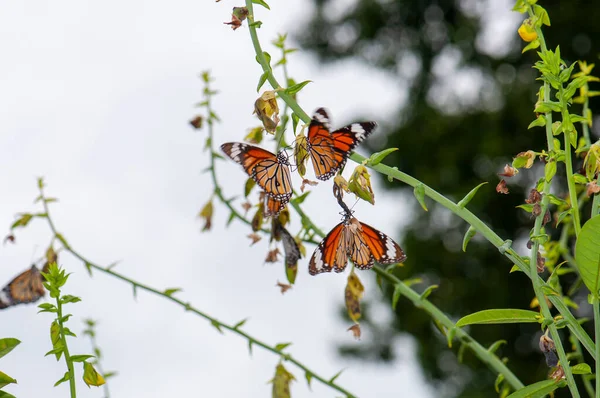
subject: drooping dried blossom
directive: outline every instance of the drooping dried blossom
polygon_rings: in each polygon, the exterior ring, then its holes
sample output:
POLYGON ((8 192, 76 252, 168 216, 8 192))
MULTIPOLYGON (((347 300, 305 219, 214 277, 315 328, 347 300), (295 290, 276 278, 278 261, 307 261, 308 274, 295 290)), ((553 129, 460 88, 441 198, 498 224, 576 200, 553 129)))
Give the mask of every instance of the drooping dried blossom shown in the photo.
POLYGON ((288 284, 285 284, 278 281, 276 287, 279 287, 281 292, 281 294, 283 294, 288 291, 288 290, 292 288, 292 285, 288 284))
POLYGON ((259 235, 255 233, 252 233, 246 236, 251 239, 251 246, 253 245, 262 239, 259 235))
POLYGON ((600 192, 600 186, 597 185, 597 181, 593 181, 587 184, 587 189, 586 193, 588 197, 594 194, 596 194, 600 192))
POLYGON ((537 189, 533 188, 530 192, 528 197, 525 201, 526 203, 531 204, 537 203, 541 202, 542 196, 537 189))
POLYGON ((307 179, 303 179, 300 189, 303 193, 306 186, 306 185, 313 186, 319 185, 317 181, 312 181, 307 179))
POLYGON ((518 173, 518 169, 515 168, 507 164, 506 164, 502 173, 498 173, 499 176, 507 177, 508 178, 512 177, 518 173))
POLYGON ((243 21, 247 18, 248 14, 249 13, 247 8, 245 7, 233 7, 232 18, 230 22, 225 22, 223 23, 231 26, 233 30, 235 30, 241 26, 243 21))
POLYGON ((360 340, 361 334, 361 329, 359 324, 355 324, 353 325, 347 329, 347 331, 351 331, 353 335, 353 336, 356 340, 360 340))
POLYGON ((197 116, 189 122, 195 129, 201 129, 203 125, 203 117, 198 115, 199 116, 197 116))
POLYGON ((539 251, 538 251, 536 259, 537 270, 538 274, 544 272, 545 268, 545 264, 546 260, 545 259, 539 251))
POLYGON ((273 249, 268 252, 266 257, 265 260, 266 263, 274 263, 278 261, 278 256, 280 253, 279 249, 277 248, 273 249))
POLYGON ((497 184, 496 188, 496 192, 499 193, 504 194, 508 194, 509 192, 508 188, 504 179, 501 179, 499 183, 497 184))

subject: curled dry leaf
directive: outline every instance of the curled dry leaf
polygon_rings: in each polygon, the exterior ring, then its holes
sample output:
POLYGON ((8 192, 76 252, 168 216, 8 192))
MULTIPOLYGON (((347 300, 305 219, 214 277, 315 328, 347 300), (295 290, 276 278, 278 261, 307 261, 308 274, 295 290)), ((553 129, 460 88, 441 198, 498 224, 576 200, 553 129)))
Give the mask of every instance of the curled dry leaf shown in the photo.
POLYGON ((518 169, 515 168, 507 164, 506 164, 502 173, 498 173, 499 176, 507 177, 508 178, 512 177, 518 173, 518 169))
POLYGON ((517 164, 517 168, 523 167, 528 169, 531 168, 535 160, 536 156, 535 152, 528 150, 529 151, 518 153, 513 162, 513 165, 517 164))
POLYGON ((312 181, 307 179, 303 179, 300 189, 301 189, 301 193, 302 191, 303 193, 306 186, 306 185, 313 186, 319 185, 317 181, 312 181))
POLYGON ((201 129, 203 125, 203 117, 199 115, 197 116, 189 122, 195 129, 201 129))
POLYGON ((530 192, 528 197, 525 201, 526 203, 531 204, 537 203, 541 202, 542 196, 537 189, 533 188, 530 192))
POLYGON ((596 194, 600 192, 600 186, 597 185, 597 181, 593 181, 587 184, 587 192, 586 192, 588 197, 594 194, 596 194))
POLYGON ((496 192, 499 193, 504 194, 508 194, 509 192, 506 182, 504 179, 501 179, 499 183, 497 184, 496 188, 496 192))
POLYGON ((358 197, 374 205, 374 193, 372 189, 370 179, 370 175, 367 168, 363 165, 358 165, 355 169, 349 180, 348 189, 352 192, 358 197))
POLYGON ((223 23, 231 26, 233 30, 235 30, 241 26, 243 21, 247 18, 248 14, 248 9, 245 7, 233 7, 232 18, 230 22, 223 23))
POLYGON ((14 235, 12 234, 10 234, 6 236, 3 241, 3 244, 6 244, 7 242, 12 243, 14 244, 16 241, 16 239, 14 235))
POLYGON ((545 268, 545 264, 546 260, 538 250, 536 261, 537 265, 537 270, 538 274, 544 272, 545 268))
POLYGON ((306 162, 308 161, 309 155, 307 148, 307 140, 305 135, 303 131, 297 135, 295 139, 294 154, 294 158, 297 166, 297 170, 302 178, 306 173, 306 162))
MULTIPOLYGON (((349 193, 350 191, 348 187, 348 181, 341 175, 336 175, 334 178, 334 190, 337 188, 338 189, 345 192, 349 193)), ((335 190, 333 195, 337 197, 339 195, 336 195, 335 190)))
POLYGON ((282 295, 292 288, 292 285, 288 284, 285 284, 278 281, 276 287, 279 287, 281 292, 282 295))
POLYGON ((546 212, 543 219, 543 226, 544 226, 549 222, 551 221, 551 215, 549 210, 546 210, 546 212))
POLYGON ((277 248, 273 249, 268 252, 266 257, 265 260, 266 263, 274 263, 278 261, 278 256, 280 253, 279 249, 277 248))
POLYGON ((252 233, 246 236, 251 239, 251 246, 253 245, 262 239, 259 235, 255 233, 252 233))
POLYGON ((351 331, 353 335, 353 336, 356 340, 360 340, 361 334, 361 329, 359 324, 355 324, 353 325, 347 329, 347 331, 351 331))
POLYGON ((247 202, 242 203, 241 207, 244 209, 245 213, 249 212, 248 211, 252 206, 252 204, 251 203, 247 201, 247 202))
POLYGON ((358 322, 358 320, 361 316, 360 299, 362 298, 364 291, 364 287, 361 282, 358 276, 352 271, 348 277, 347 284, 345 290, 345 302, 349 316, 354 322, 358 322))
POLYGON ((532 214, 534 217, 538 217, 541 213, 542 209, 541 210, 541 206, 539 203, 535 203, 532 210, 532 214))
POLYGON ((205 223, 202 229, 202 231, 206 231, 210 230, 212 225, 213 207, 212 200, 209 200, 204 206, 201 210, 198 215, 199 218, 203 219, 205 223))
POLYGON ((279 111, 275 91, 266 91, 255 101, 254 108, 254 112, 261 121, 266 131, 270 133, 274 133, 280 120, 278 115, 279 111))

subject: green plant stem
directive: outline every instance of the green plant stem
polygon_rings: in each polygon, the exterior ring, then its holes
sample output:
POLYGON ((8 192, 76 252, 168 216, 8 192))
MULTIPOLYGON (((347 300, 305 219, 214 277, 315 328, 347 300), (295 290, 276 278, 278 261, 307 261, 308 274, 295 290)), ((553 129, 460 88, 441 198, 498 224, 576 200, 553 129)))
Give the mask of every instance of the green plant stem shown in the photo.
MULTIPOLYGON (((589 375, 582 374, 581 377, 582 382, 584 385, 584 387, 590 398, 595 398, 595 392, 591 382, 590 381, 589 375)), ((583 354, 580 342, 572 335, 570 340, 572 341, 576 353, 580 363, 585 363, 585 358, 583 354)))
MULTIPOLYGON (((100 352, 100 350, 97 344, 94 334, 89 334, 89 336, 91 343, 92 349, 94 353, 95 354, 100 352)), ((106 375, 104 371, 100 362, 100 358, 98 357, 97 357, 94 365, 102 376, 106 377, 106 375)), ((108 384, 106 381, 102 386, 104 391, 105 398, 110 398, 110 393, 109 389, 108 384)))
MULTIPOLYGON (((492 229, 466 208, 461 207, 425 184, 409 175, 387 165, 381 163, 374 166, 367 164, 368 167, 391 178, 396 179, 413 187, 422 184, 424 187, 425 195, 442 205, 463 219, 473 227, 511 261, 519 266, 521 270, 526 271, 529 267, 522 258, 510 246, 510 241, 502 240, 492 229)), ((549 299, 567 322, 569 330, 578 338, 589 353, 595 358, 595 347, 594 343, 559 297, 550 295, 549 299)), ((256 54, 257 59, 264 72, 268 72, 267 78, 273 89, 278 90, 280 86, 273 74, 264 56, 258 37, 255 26, 249 26, 250 35, 256 54)), ((310 123, 310 118, 293 98, 279 90, 279 97, 306 123, 310 123)), ((552 122, 552 114, 546 114, 546 135, 549 140, 549 148, 553 148, 553 138, 551 126, 552 122)), ((250 23, 254 22, 252 0, 245 0, 249 13, 249 18, 250 23)), ((356 153, 352 153, 349 158, 357 163, 361 163, 367 159, 356 153)), ((548 86, 545 82, 545 97, 548 101, 550 97, 548 86)), ((536 273, 535 277, 540 285, 545 283, 536 273)), ((540 40, 544 49, 545 43, 542 35, 540 40)), ((544 299, 539 305, 547 306, 544 299)), ((529 273, 524 273, 531 277, 529 273)))
POLYGON ((593 197, 591 213, 591 217, 593 217, 599 214, 600 212, 600 194, 594 194, 593 197))
MULTIPOLYGON (((597 296, 593 298, 593 304, 592 302, 594 317, 595 334, 596 348, 596 358, 600 358, 600 344, 598 344, 600 337, 600 308, 599 299, 597 296)), ((600 360, 596 360, 595 363, 596 385, 596 398, 600 398, 600 360)))
POLYGON ((63 324, 63 319, 62 304, 59 296, 56 298, 57 314, 57 321, 59 328, 61 341, 63 345, 63 353, 65 361, 67 365, 69 375, 70 397, 72 398, 76 398, 76 391, 75 374, 72 360, 69 351, 63 324))
MULTIPOLYGON (((583 87, 583 91, 585 94, 583 106, 583 111, 582 116, 587 119, 589 111, 589 96, 588 98, 589 86, 587 82, 583 87)), ((589 126, 587 120, 581 122, 583 132, 583 136, 585 141, 585 144, 588 148, 591 144, 591 142, 589 130, 589 126)))
MULTIPOLYGON (((392 274, 379 267, 374 267, 373 271, 388 282, 404 296, 410 300, 417 308, 421 308, 440 324, 447 328, 448 331, 454 330, 455 336, 470 348, 480 360, 498 373, 504 375, 506 381, 516 390, 525 386, 518 378, 496 355, 489 351, 462 329, 455 327, 455 323, 444 313, 432 303, 411 288, 392 274)), ((303 211, 298 204, 292 202, 292 205, 303 219, 306 224, 319 236, 324 237, 324 232, 317 227, 303 211)))
POLYGON ((579 208, 576 189, 573 177, 572 154, 572 149, 570 142, 569 137, 567 133, 563 132, 565 149, 565 158, 566 174, 569 193, 571 204, 572 211, 571 213, 576 237, 578 237, 581 230, 581 226, 579 208))
MULTIPOLYGON (((44 207, 48 224, 54 236, 60 236, 60 240, 65 250, 91 268, 113 276, 114 277, 131 285, 136 290, 138 288, 162 297, 177 304, 184 309, 197 315, 209 321, 221 333, 223 328, 247 340, 250 346, 256 345, 279 356, 283 360, 292 363, 305 372, 311 374, 313 379, 315 379, 350 398, 355 398, 356 396, 335 382, 320 375, 301 362, 282 350, 278 350, 275 346, 271 346, 241 330, 241 325, 237 327, 226 324, 192 306, 192 305, 164 292, 129 278, 107 267, 103 267, 90 261, 71 247, 57 230, 49 211, 43 192, 44 191, 40 191, 42 200, 44 207)), ((69 358, 66 341, 62 341, 65 346, 65 359, 69 358)), ((72 390, 72 398, 75 398, 73 383, 72 390)), ((64 340, 64 337, 61 324, 61 335, 64 340)), ((72 373, 72 363, 69 368, 72 373)), ((71 378, 74 384, 74 377, 71 378)))

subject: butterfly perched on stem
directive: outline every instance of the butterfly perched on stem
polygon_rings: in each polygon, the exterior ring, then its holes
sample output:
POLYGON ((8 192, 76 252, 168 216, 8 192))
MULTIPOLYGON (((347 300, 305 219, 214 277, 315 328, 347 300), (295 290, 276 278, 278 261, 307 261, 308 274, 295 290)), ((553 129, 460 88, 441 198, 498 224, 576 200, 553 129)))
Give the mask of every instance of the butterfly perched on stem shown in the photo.
POLYGON ((42 275, 36 266, 33 264, 31 268, 21 273, 5 286, 0 292, 0 309, 2 309, 19 304, 22 304, 35 302, 45 295, 45 290, 42 282, 44 279, 42 275))
POLYGON ((249 176, 251 176, 260 187, 264 190, 266 194, 283 203, 287 203, 292 195, 291 174, 290 167, 287 156, 283 150, 276 155, 259 147, 237 142, 231 142, 221 145, 222 151, 233 160, 241 165, 249 176))
POLYGON ((355 266, 360 269, 369 269, 373 267, 375 261, 381 264, 387 264, 402 263, 407 258, 398 244, 388 236, 370 226, 359 221, 349 212, 345 210, 343 220, 331 230, 315 250, 309 262, 309 274, 314 275, 333 270, 341 273, 347 265, 348 257, 352 260, 355 266))
POLYGON ((343 168, 351 151, 361 142, 373 132, 377 125, 375 122, 365 122, 353 123, 330 133, 330 121, 327 111, 323 107, 316 110, 310 123, 307 135, 307 150, 312 162, 316 177, 321 180, 327 180, 343 168))

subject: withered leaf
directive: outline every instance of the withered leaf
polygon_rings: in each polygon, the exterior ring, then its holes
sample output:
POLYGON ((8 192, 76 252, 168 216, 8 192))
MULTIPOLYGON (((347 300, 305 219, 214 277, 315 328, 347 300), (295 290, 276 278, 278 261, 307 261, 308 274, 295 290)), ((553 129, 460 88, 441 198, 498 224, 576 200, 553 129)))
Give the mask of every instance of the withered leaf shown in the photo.
POLYGON ((360 341, 361 333, 360 325, 357 323, 347 329, 347 330, 352 332, 354 338, 360 341))
POLYGON ((251 239, 251 246, 253 245, 262 239, 259 235, 255 233, 252 233, 247 236, 247 237, 251 239))
POLYGON ((508 194, 509 192, 508 188, 504 179, 501 179, 499 183, 497 184, 496 188, 496 192, 499 193, 504 194, 508 194))

